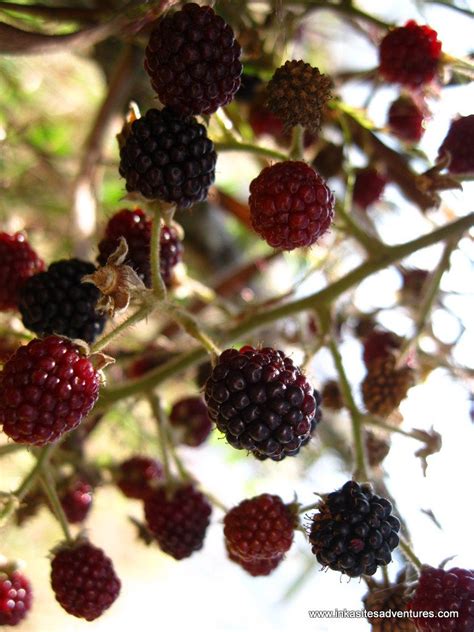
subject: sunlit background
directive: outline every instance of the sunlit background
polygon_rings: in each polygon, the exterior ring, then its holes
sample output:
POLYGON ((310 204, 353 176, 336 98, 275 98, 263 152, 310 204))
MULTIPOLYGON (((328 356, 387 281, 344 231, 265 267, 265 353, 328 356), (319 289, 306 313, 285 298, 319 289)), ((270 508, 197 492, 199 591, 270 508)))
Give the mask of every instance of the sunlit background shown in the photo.
MULTIPOLYGON (((87 528, 93 542, 107 550, 123 583, 121 597, 102 618, 90 624, 71 618, 58 607, 49 586, 48 550, 61 538, 59 527, 45 509, 24 530, 4 529, 1 533, 1 552, 9 557, 24 559, 34 585, 35 601, 31 616, 17 628, 29 632, 122 631, 134 627, 141 630, 204 630, 276 632, 280 630, 361 631, 370 629, 366 620, 309 620, 308 609, 360 609, 366 583, 321 570, 301 533, 296 533, 294 545, 283 564, 268 578, 252 578, 226 559, 222 534, 222 512, 215 508, 203 551, 179 563, 161 553, 155 545, 148 548, 138 542, 128 516, 142 517, 140 505, 126 500, 110 486, 97 490, 87 528)), ((394 434, 390 453, 384 463, 387 485, 411 531, 414 549, 422 561, 436 566, 447 557, 456 556, 451 564, 473 569, 471 501, 473 428, 470 412, 469 384, 454 380, 445 368, 433 370, 425 381, 412 388, 400 409, 404 429, 434 427, 443 437, 443 451, 430 457, 426 478, 414 453, 420 446, 415 440, 394 434), (440 527, 423 510, 432 512, 440 527)), ((242 457, 214 435, 209 445, 196 450, 183 448, 184 462, 206 489, 229 507, 246 497, 264 492, 277 493, 287 502, 296 495, 303 504, 314 502, 314 492, 333 491, 351 477, 344 463, 333 453, 319 444, 303 464, 290 458, 281 463, 261 463, 242 457)), ((105 86, 94 65, 81 55, 57 54, 46 57, 9 58, 8 64, 17 69, 18 89, 40 108, 49 102, 55 126, 83 110, 84 135, 105 86)), ((466 236, 451 258, 451 268, 442 279, 441 290, 451 295, 434 307, 433 334, 447 346, 457 340, 453 360, 473 371, 473 275, 474 245, 466 236)), ((318 61, 323 72, 376 67, 376 49, 331 13, 319 12, 302 26, 300 42, 288 44, 288 58, 301 57, 319 41, 324 45, 324 55, 318 61)), ((369 213, 387 244, 403 242, 430 230, 450 214, 461 215, 473 209, 473 184, 464 184, 464 191, 444 193, 442 210, 423 215, 403 198, 395 186, 388 185, 383 199, 369 213)), ((360 0, 357 5, 391 22, 402 24, 409 18, 428 23, 438 32, 444 50, 459 57, 470 53, 473 40, 472 23, 465 16, 443 7, 405 1, 360 0)), ((413 321, 407 311, 396 307, 402 278, 394 268, 370 277, 357 288, 353 304, 364 313, 382 307, 379 322, 402 336, 413 334, 413 321)), ((92 444, 90 457, 119 459, 138 449, 155 450, 148 437, 134 430, 134 423, 149 414, 145 406, 125 402, 102 428, 92 444)), ((442 98, 429 100, 432 117, 419 147, 432 162, 454 116, 472 114, 473 88, 465 85, 442 90, 442 98)), ((249 180, 259 172, 258 163, 243 155, 226 154, 219 157, 217 183, 245 199, 249 180)), ((12 229, 22 229, 25 221, 45 256, 67 253, 67 240, 59 245, 42 242, 41 223, 35 231, 35 208, 22 208, 20 198, 16 208, 5 208, 0 199, 1 219, 12 229)), ((340 350, 356 393, 364 374, 360 343, 345 334, 340 350)), ((295 277, 295 265, 291 256, 274 263, 265 292, 271 295, 290 289, 295 277)), ((29 454, 2 459, 2 490, 14 489, 32 463, 29 454)), ((383 86, 371 101, 369 113, 377 125, 383 126, 388 104, 396 97, 397 89, 383 86)), ((317 353, 308 371, 317 387, 336 374, 328 352, 317 353)), ((442 246, 434 246, 412 256, 406 264, 431 270, 437 265, 442 246)), ((343 99, 356 107, 365 104, 371 87, 352 81, 342 90, 343 99)), ((362 260, 363 253, 349 240, 342 259, 332 274, 335 279, 362 260)), ((38 203, 48 205, 48 230, 55 224, 56 192, 41 190, 42 173, 38 173, 38 203)), ((105 211, 118 207, 124 184, 117 179, 116 185, 108 181, 102 193, 105 211)), ((190 372, 181 383, 161 390, 171 401, 181 394, 195 392, 190 372)), ((312 293, 326 282, 322 272, 315 272, 298 287, 297 296, 312 293)), ((8 111, 7 104, 0 116, 0 147, 8 132, 7 122, 13 120, 21 127, 23 113, 8 111)), ((74 169, 70 139, 56 135, 54 143, 64 143, 64 174, 74 169)), ((326 410, 323 423, 349 429, 349 417, 343 413, 336 417, 326 410)), ((403 560, 397 555, 388 572, 393 580, 403 560)), ((285 349, 301 362, 301 349, 288 343, 285 349)), ((432 341, 427 336, 419 343, 430 353, 432 341)), ((354 152, 354 164, 363 166, 363 156, 354 152)), ((56 221, 63 222, 58 208, 56 221)))

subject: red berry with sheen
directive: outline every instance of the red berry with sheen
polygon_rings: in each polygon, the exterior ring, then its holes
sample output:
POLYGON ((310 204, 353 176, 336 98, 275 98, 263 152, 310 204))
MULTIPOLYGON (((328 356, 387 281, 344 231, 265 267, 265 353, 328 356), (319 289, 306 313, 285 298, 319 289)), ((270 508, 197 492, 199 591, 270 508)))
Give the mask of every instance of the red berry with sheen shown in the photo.
POLYGON ((306 163, 299 161, 285 161, 265 168, 251 183, 249 202, 252 225, 255 230, 272 247, 290 251, 296 248, 310 246, 329 229, 334 216, 334 196, 324 180, 306 163))
POLYGON ((280 564, 284 560, 284 555, 274 557, 267 559, 254 559, 250 560, 241 558, 233 552, 227 542, 226 544, 226 548, 229 559, 237 564, 250 575, 254 577, 267 576, 273 572, 280 564))
POLYGON ((393 29, 383 38, 379 50, 379 58, 380 62, 379 69, 381 75, 387 82, 398 83, 413 88, 417 88, 432 81, 437 72, 441 55, 441 43, 437 38, 437 33, 427 25, 419 25, 411 19, 405 26, 393 29))
POLYGON ((136 455, 130 458, 120 464, 116 472, 116 484, 125 496, 129 498, 144 500, 154 491, 163 478, 163 470, 161 464, 157 461, 149 457, 136 455))
POLYGON ((17 309, 18 299, 18 294, 25 281, 32 276, 44 270, 44 263, 31 247, 22 233, 16 233, 12 235, 0 231, 0 311, 12 310, 17 309))
POLYGON ((15 626, 23 620, 27 616, 32 604, 32 588, 30 582, 20 570, 13 564, 2 564, 0 561, 0 626, 15 626))
POLYGON ((92 486, 88 482, 79 479, 71 483, 65 491, 61 494, 60 499, 61 505, 64 512, 69 523, 74 524, 80 523, 84 521, 92 508, 93 492, 92 486))
POLYGON ((75 429, 93 407, 99 395, 99 376, 90 360, 82 354, 82 350, 69 340, 55 336, 50 336, 44 339, 35 339, 18 349, 6 362, 0 375, 0 422, 3 426, 3 430, 14 442, 39 446, 54 442, 67 432, 75 429))
POLYGON ((460 117, 452 121, 448 133, 443 142, 439 150, 439 156, 442 157, 449 153, 450 158, 450 162, 448 166, 448 171, 452 173, 474 173, 474 114, 464 117, 460 117))

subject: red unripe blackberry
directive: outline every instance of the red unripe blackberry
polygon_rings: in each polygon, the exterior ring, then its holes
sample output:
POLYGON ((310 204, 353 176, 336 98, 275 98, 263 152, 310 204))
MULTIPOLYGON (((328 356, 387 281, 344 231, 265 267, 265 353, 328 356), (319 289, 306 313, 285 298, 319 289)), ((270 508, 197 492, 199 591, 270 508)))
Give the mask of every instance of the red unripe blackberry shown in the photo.
POLYGON ((55 552, 51 565, 51 583, 56 599, 64 610, 73 616, 91 621, 101 616, 114 602, 120 593, 121 583, 115 572, 112 562, 100 548, 96 547, 87 541, 81 540, 70 546, 66 545, 55 552))
POLYGON ((169 419, 172 426, 180 430, 181 440, 184 444, 192 447, 196 447, 202 444, 208 437, 212 429, 212 425, 205 402, 199 397, 189 397, 180 400, 174 404, 170 413, 169 419))
POLYGON ((320 564, 353 577, 364 575, 373 575, 379 566, 384 566, 391 562, 391 553, 398 545, 399 539, 397 534, 400 528, 400 522, 392 513, 392 505, 388 500, 373 493, 370 485, 361 485, 353 481, 348 481, 342 488, 323 497, 318 513, 313 516, 309 536, 313 552, 320 564))
POLYGON ((203 494, 197 490, 190 484, 184 484, 178 487, 161 487, 145 499, 145 516, 148 528, 153 534, 163 552, 168 554, 177 560, 185 559, 202 548, 212 509, 211 505, 203 494))
POLYGON ((418 25, 414 20, 409 20, 404 26, 393 29, 382 39, 379 50, 379 72, 386 81, 400 84, 415 88, 432 81, 436 75, 441 55, 441 43, 437 38, 437 33, 427 25, 418 25))
POLYGON ((379 200, 384 190, 387 183, 387 179, 380 172, 373 168, 365 168, 357 171, 354 183, 353 194, 353 202, 364 210, 379 200))
POLYGON ((230 348, 221 354, 206 385, 205 396, 211 418, 233 447, 250 451, 258 457, 279 461, 288 456, 295 456, 311 434, 312 423, 317 416, 318 408, 311 386, 304 375, 282 351, 269 348, 255 349, 249 345, 238 350, 230 348))
POLYGON ((18 349, 8 360, 0 374, 0 424, 3 424, 3 430, 14 442, 40 446, 54 442, 65 433, 75 429, 93 407, 99 395, 99 376, 90 360, 82 355, 81 350, 70 341, 56 336, 51 336, 44 339, 35 339, 18 349))
POLYGON ((106 319, 105 315, 96 311, 97 303, 100 297, 100 291, 96 286, 90 283, 82 283, 81 279, 86 275, 94 273, 96 269, 92 263, 73 258, 68 260, 61 260, 50 265, 47 271, 35 275, 27 280, 20 292, 19 308, 24 326, 40 336, 51 334, 61 335, 73 339, 81 339, 88 343, 92 343, 103 330, 106 319))
POLYGON ((60 501, 62 508, 69 523, 74 524, 80 523, 84 521, 92 508, 93 492, 92 486, 84 480, 78 479, 71 483, 68 487, 60 496, 60 501))
POLYGON ((363 360, 366 367, 370 367, 374 360, 378 358, 384 358, 390 356, 395 351, 401 347, 401 339, 392 332, 375 328, 365 339, 363 345, 363 360))
POLYGON ((209 187, 214 182, 216 155, 212 141, 207 138, 206 128, 190 116, 184 119, 168 108, 162 110, 151 109, 142 117, 133 122, 124 144, 120 151, 120 175, 125 178, 127 191, 141 193, 146 199, 157 199, 176 204, 179 208, 187 208, 198 202, 206 199, 209 187))
MULTIPOLYGON (((127 259, 123 262, 134 269, 147 287, 151 288, 150 246, 152 229, 152 222, 141 209, 132 210, 123 209, 110 218, 105 229, 105 235, 98 245, 99 253, 97 260, 100 265, 105 265, 109 256, 118 248, 120 236, 127 240, 128 250, 127 259)), ((183 248, 175 228, 171 226, 163 226, 160 235, 160 272, 165 285, 169 288, 172 281, 171 277, 173 268, 181 261, 183 248)))
POLYGON ((245 500, 228 512, 224 519, 224 533, 228 549, 242 560, 251 561, 281 557, 288 551, 292 544, 297 518, 289 506, 284 504, 279 496, 263 494, 250 499, 245 500))
POLYGON ((212 114, 220 107, 229 103, 239 88, 242 65, 239 59, 241 51, 239 43, 235 40, 232 28, 208 6, 201 7, 194 3, 187 3, 181 10, 160 19, 151 33, 145 56, 145 69, 150 77, 152 86, 162 103, 185 115, 194 114, 212 114))
POLYGON ((418 142, 424 134, 425 129, 423 124, 425 119, 425 113, 415 102, 411 97, 405 96, 401 96, 391 104, 388 113, 388 126, 393 135, 402 140, 412 143, 418 142))
POLYGON ((250 575, 254 577, 267 576, 273 572, 284 559, 284 555, 274 557, 267 559, 260 559, 244 560, 234 553, 226 542, 226 548, 229 559, 237 564, 250 575))
POLYGON ((163 470, 161 465, 157 460, 144 456, 134 456, 121 463, 117 469, 115 475, 116 484, 125 496, 129 498, 143 500, 155 490, 163 478, 163 470))
POLYGON ((448 133, 439 149, 439 156, 443 157, 448 151, 450 156, 450 162, 448 166, 448 171, 452 173, 474 173, 474 114, 464 117, 460 117, 452 121, 448 133))
POLYGON ((0 626, 15 626, 26 617, 31 607, 33 595, 31 584, 22 572, 13 564, 2 564, 0 560, 0 626))
POLYGON ((440 611, 457 611, 459 614, 457 618, 416 618, 412 619, 418 632, 466 632, 474 629, 474 571, 458 568, 446 570, 424 566, 420 575, 415 593, 406 608, 416 611, 428 610, 436 613, 440 611))
POLYGON ((334 196, 323 179, 306 163, 299 161, 285 161, 265 168, 251 183, 249 202, 252 225, 255 230, 271 247, 289 250, 312 245, 327 231, 334 217, 334 196))
POLYGON ((17 308, 19 295, 19 291, 27 279, 36 274, 44 270, 44 263, 31 247, 22 233, 16 233, 12 235, 0 231, 0 311, 12 310, 17 308))

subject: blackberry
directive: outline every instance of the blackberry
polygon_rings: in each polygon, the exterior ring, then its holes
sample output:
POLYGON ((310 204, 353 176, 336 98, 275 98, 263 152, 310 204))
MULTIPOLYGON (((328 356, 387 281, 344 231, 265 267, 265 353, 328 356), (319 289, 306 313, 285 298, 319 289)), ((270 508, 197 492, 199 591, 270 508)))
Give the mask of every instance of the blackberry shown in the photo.
POLYGON ((365 168, 357 171, 354 184, 353 193, 353 202, 358 206, 364 210, 379 200, 386 186, 387 180, 380 172, 373 168, 365 168))
POLYGON ((404 26, 391 30, 383 39, 380 45, 379 52, 380 65, 379 72, 386 81, 400 84, 415 88, 419 87, 433 80, 437 72, 442 52, 441 43, 437 38, 437 33, 427 25, 418 25, 414 20, 409 20, 404 26))
POLYGON ((74 524, 80 523, 84 521, 92 508, 92 486, 84 480, 78 479, 70 484, 60 495, 60 502, 65 515, 69 523, 74 524))
POLYGON ((287 128, 300 124, 307 129, 315 133, 320 129, 322 116, 327 102, 331 97, 330 90, 332 83, 331 79, 309 64, 301 60, 286 61, 284 65, 277 69, 266 88, 266 104, 269 110, 279 117, 287 128))
POLYGON ((169 419, 171 426, 175 428, 178 432, 182 443, 191 447, 197 447, 203 443, 208 437, 212 429, 212 425, 205 402, 199 397, 188 397, 175 402, 170 412, 169 419))
POLYGON ((423 566, 416 590, 407 608, 416 611, 428 610, 436 613, 440 611, 458 611, 458 618, 440 618, 436 617, 427 619, 421 618, 413 619, 416 629, 420 632, 466 632, 474 629, 474 571, 460 568, 453 568, 446 570, 423 566))
POLYGON ((388 416, 401 402, 407 395, 408 390, 413 386, 413 371, 408 367, 396 368, 396 360, 395 356, 391 355, 386 357, 379 357, 373 360, 363 381, 361 387, 363 399, 366 408, 371 414, 382 417, 388 416))
POLYGON ((326 179, 336 176, 341 172, 344 158, 344 153, 343 146, 329 142, 322 147, 322 148, 317 154, 312 163, 313 167, 326 179))
POLYGON ((392 560, 391 553, 399 544, 398 532, 400 528, 400 522, 392 513, 392 505, 388 500, 373 493, 370 485, 365 484, 361 485, 353 481, 349 481, 340 489, 324 496, 317 513, 313 516, 309 535, 312 551, 320 564, 353 577, 364 575, 373 575, 379 567, 389 564, 392 560))
POLYGON ((340 410, 344 407, 344 403, 339 385, 337 381, 333 380, 329 380, 323 385, 321 394, 322 400, 322 406, 330 409, 336 411, 340 410))
POLYGON ((212 509, 205 496, 197 490, 190 484, 185 484, 178 487, 168 488, 163 487, 158 489, 146 498, 144 503, 146 523, 156 539, 162 551, 179 560, 186 558, 202 548, 212 509))
POLYGON ((50 265, 47 271, 38 273, 27 280, 20 291, 19 308, 24 326, 40 336, 51 334, 63 335, 72 339, 81 339, 88 343, 92 343, 103 330, 106 320, 104 315, 96 311, 96 306, 100 296, 100 290, 90 283, 81 283, 82 276, 96 272, 95 266, 91 263, 76 259, 70 259, 56 262, 50 265))
POLYGON ((363 360, 366 367, 370 367, 374 360, 381 358, 385 358, 391 355, 395 351, 401 347, 402 340, 392 332, 379 329, 374 329, 366 337, 363 344, 363 360))
MULTIPOLYGON (((102 266, 106 264, 109 257, 118 247, 120 237, 125 237, 128 247, 128 254, 124 263, 132 267, 148 288, 152 286, 150 262, 150 247, 152 228, 152 222, 141 209, 132 210, 124 209, 115 214, 107 223, 104 237, 98 245, 99 250, 98 263, 102 266)), ((163 226, 160 235, 160 273, 167 288, 171 288, 172 280, 172 269, 181 261, 183 248, 176 229, 171 226, 163 226)))
POLYGON ((181 208, 187 208, 198 202, 206 199, 210 185, 214 182, 216 155, 212 141, 207 138, 206 128, 191 117, 182 118, 170 109, 166 108, 162 110, 151 109, 143 116, 132 123, 130 131, 120 152, 120 161, 119 172, 126 180, 127 191, 141 193, 145 198, 163 200, 170 203, 174 203, 181 208))
POLYGON ((115 482, 124 495, 129 498, 145 500, 157 487, 159 483, 163 481, 163 470, 161 464, 157 461, 149 457, 136 455, 130 458, 120 464, 115 473, 115 482))
POLYGON ((371 578, 366 580, 370 591, 363 597, 364 609, 375 614, 367 620, 371 627, 371 632, 416 632, 415 626, 408 618, 395 616, 391 617, 386 617, 381 614, 377 616, 378 613, 385 613, 389 611, 396 612, 403 612, 407 610, 407 586, 405 582, 405 572, 403 571, 397 575, 396 581, 393 585, 386 582, 378 582, 371 578))
POLYGON ((6 434, 17 443, 41 446, 55 441, 64 434, 76 428, 93 407, 99 395, 99 377, 90 360, 82 355, 80 349, 67 339, 51 336, 42 340, 36 339, 21 347, 10 357, 0 374, 0 421, 6 434))
POLYGON ((231 509, 224 518, 224 533, 228 549, 242 560, 249 562, 265 559, 281 558, 289 549, 292 545, 295 527, 297 526, 297 519, 291 508, 285 504, 279 496, 263 494, 256 497, 242 501, 239 505, 231 509))
POLYGON ((56 599, 64 610, 73 616, 90 621, 97 619, 114 603, 120 593, 121 583, 115 572, 112 562, 101 549, 84 540, 79 540, 70 546, 66 545, 58 549, 54 554, 51 565, 51 583, 56 599))
POLYGON ((415 102, 411 97, 405 96, 401 96, 391 104, 388 113, 388 126, 393 135, 404 141, 415 143, 419 141, 424 133, 424 122, 425 116, 424 112, 415 102))
POLYGON ((23 620, 27 615, 31 607, 33 596, 31 584, 24 574, 19 570, 15 564, 9 563, 2 563, 0 559, 0 626, 15 626, 23 620))
POLYGON ((369 464, 371 467, 375 467, 379 466, 390 452, 391 442, 389 437, 384 437, 368 430, 365 433, 365 446, 369 464))
POLYGON ((310 385, 305 376, 282 351, 269 348, 256 349, 250 346, 244 346, 240 350, 228 349, 221 354, 206 385, 205 396, 211 419, 216 423, 218 430, 224 433, 229 444, 235 448, 251 451, 258 457, 268 457, 276 461, 298 453, 302 444, 311 435, 311 422, 315 419, 318 407, 310 385))
POLYGON ((284 559, 284 555, 274 557, 266 559, 262 558, 249 560, 244 560, 234 553, 226 542, 226 548, 229 559, 237 564, 250 575, 254 577, 267 576, 275 570, 284 559))
POLYGON ((0 311, 12 310, 17 309, 20 289, 28 278, 44 270, 44 263, 31 247, 22 233, 16 233, 12 235, 0 231, 0 311))
POLYGON ((474 138, 474 114, 464 117, 460 117, 452 121, 446 137, 445 138, 439 149, 439 157, 443 157, 449 152, 450 160, 447 170, 451 173, 474 173, 474 152, 473 148, 474 138))
POLYGON ((329 229, 333 219, 335 200, 333 194, 323 179, 306 163, 299 161, 285 161, 265 168, 251 183, 249 202, 252 225, 256 232, 272 247, 290 251, 296 248, 310 246, 329 229))
POLYGON ((239 59, 241 51, 240 45, 235 39, 232 28, 208 6, 201 7, 194 3, 187 3, 181 10, 160 19, 151 33, 145 56, 145 69, 150 77, 152 86, 162 103, 185 115, 194 114, 212 114, 220 107, 229 103, 239 88, 242 65, 239 59))

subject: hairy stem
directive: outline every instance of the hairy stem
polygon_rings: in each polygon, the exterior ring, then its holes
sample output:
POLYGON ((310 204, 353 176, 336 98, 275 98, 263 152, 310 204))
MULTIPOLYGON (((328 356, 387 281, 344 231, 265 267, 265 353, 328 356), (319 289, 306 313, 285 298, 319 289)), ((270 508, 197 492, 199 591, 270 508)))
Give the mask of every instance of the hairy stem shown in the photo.
POLYGON ((93 344, 90 349, 91 354, 99 352, 124 331, 145 318, 153 311, 153 305, 146 304, 142 306, 135 312, 114 329, 93 344))
POLYGON ((161 235, 161 211, 156 208, 155 210, 152 229, 150 248, 150 254, 153 291, 158 301, 164 300, 166 296, 166 288, 161 275, 160 264, 160 257, 161 245, 160 241, 161 235))

